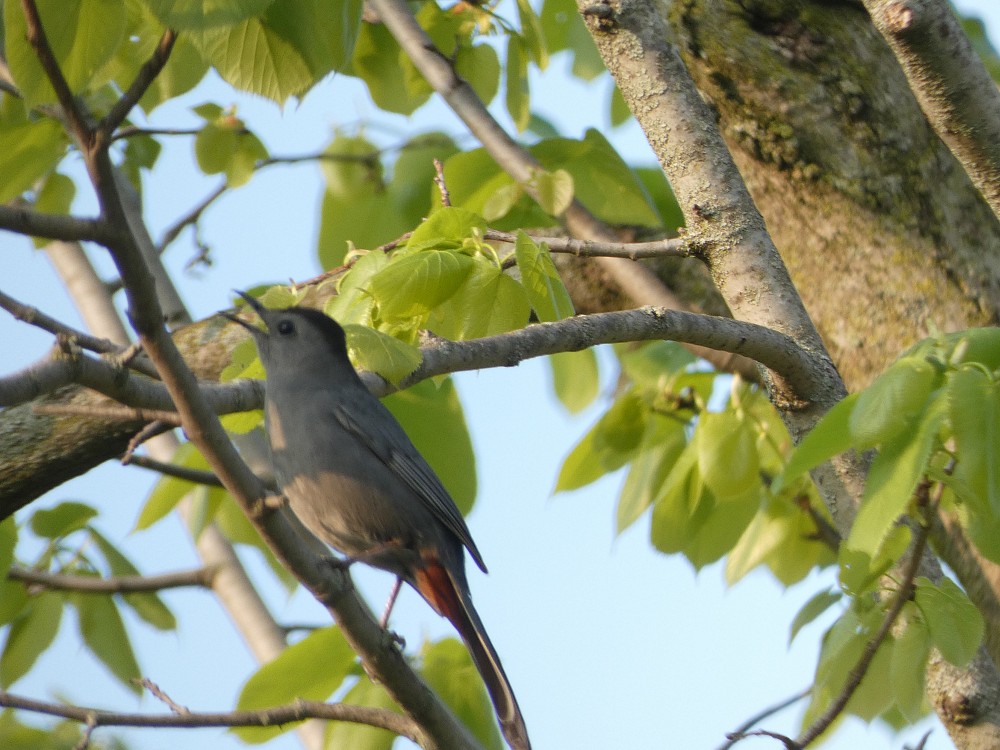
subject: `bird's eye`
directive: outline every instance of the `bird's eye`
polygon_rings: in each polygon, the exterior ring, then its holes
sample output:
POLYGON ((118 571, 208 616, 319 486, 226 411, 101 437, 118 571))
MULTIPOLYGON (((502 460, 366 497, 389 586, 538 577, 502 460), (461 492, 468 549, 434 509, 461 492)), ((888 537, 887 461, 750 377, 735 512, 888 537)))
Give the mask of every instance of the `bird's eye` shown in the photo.
POLYGON ((277 330, 279 334, 284 335, 289 335, 295 332, 295 326, 291 321, 287 320, 281 320, 277 325, 277 330))

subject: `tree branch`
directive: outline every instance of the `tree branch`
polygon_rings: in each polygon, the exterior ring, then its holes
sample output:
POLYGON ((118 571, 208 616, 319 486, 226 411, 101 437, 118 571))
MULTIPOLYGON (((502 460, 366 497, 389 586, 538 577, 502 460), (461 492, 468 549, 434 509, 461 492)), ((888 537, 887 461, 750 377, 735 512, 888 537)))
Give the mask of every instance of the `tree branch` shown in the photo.
MULTIPOLYGON (((27 38, 52 86, 71 131, 84 153, 89 152, 92 146, 93 135, 80 110, 54 55, 41 22, 35 0, 21 0, 22 9, 25 16, 27 38)), ((78 239, 60 237, 59 239, 78 239)))
POLYGON ((183 480, 204 485, 222 487, 221 481, 211 472, 159 461, 144 455, 137 455, 132 452, 122 457, 122 463, 126 465, 133 465, 183 480))
POLYGON ((115 712, 89 707, 80 707, 45 702, 0 691, 0 706, 58 717, 95 726, 121 726, 155 728, 226 727, 279 726, 312 718, 358 723, 387 730, 410 739, 419 744, 426 741, 426 737, 414 721, 396 712, 384 709, 337 703, 333 704, 311 701, 298 701, 292 704, 256 710, 210 713, 150 714, 115 712))
POLYGON ((210 588, 216 571, 207 567, 154 576, 119 576, 104 578, 84 575, 60 574, 14 567, 7 572, 7 578, 36 587, 85 593, 119 594, 124 593, 157 592, 165 589, 187 587, 199 587, 210 588))
POLYGON ((143 64, 129 88, 118 100, 96 128, 97 137, 103 142, 108 142, 117 127, 125 120, 129 113, 141 98, 166 64, 176 40, 176 32, 171 29, 167 29, 162 36, 150 59, 143 64))
POLYGON ((827 708, 796 740, 796 748, 805 748, 821 736, 842 712, 864 678, 879 648, 885 640, 906 603, 910 600, 914 587, 914 582, 920 568, 930 530, 931 520, 936 513, 944 485, 939 483, 935 499, 928 498, 929 481, 925 480, 916 490, 917 500, 924 513, 925 519, 917 526, 911 546, 910 555, 903 570, 902 579, 878 630, 867 644, 856 664, 848 674, 844 687, 827 708))
POLYGON ((911 88, 933 128, 962 165, 995 214, 1000 218, 1000 93, 955 17, 954 12, 944 0, 863 0, 875 26, 885 38, 906 74, 911 88))
POLYGON ((22 205, 0 205, 0 230, 6 230, 28 236, 67 241, 91 241, 106 245, 113 240, 114 231, 102 218, 90 219, 58 214, 42 213, 22 205))
POLYGON ((51 333, 83 348, 97 353, 114 355, 118 358, 114 361, 150 376, 156 377, 155 369, 146 359, 140 359, 135 356, 138 352, 132 347, 123 347, 105 338, 96 337, 71 327, 47 315, 36 308, 22 303, 0 291, 0 307, 6 310, 16 319, 51 333))
MULTIPOLYGON (((515 365, 526 359, 567 351, 575 351, 601 344, 667 339, 747 356, 781 375, 793 389, 807 386, 812 356, 800 349, 788 336, 756 325, 730 319, 659 308, 641 309, 579 316, 552 323, 537 324, 496 336, 460 342, 435 339, 423 349, 422 364, 399 384, 402 389, 430 377, 454 372, 515 365)), ((14 406, 74 382, 88 387, 134 408, 168 410, 172 408, 168 391, 162 384, 131 374, 80 352, 39 362, 11 376, 0 378, 0 406, 14 406)), ((207 408, 219 414, 261 408, 262 387, 246 381, 222 385, 211 383, 199 384, 207 408)), ((395 390, 376 375, 369 373, 363 375, 370 389, 379 397, 395 390)))

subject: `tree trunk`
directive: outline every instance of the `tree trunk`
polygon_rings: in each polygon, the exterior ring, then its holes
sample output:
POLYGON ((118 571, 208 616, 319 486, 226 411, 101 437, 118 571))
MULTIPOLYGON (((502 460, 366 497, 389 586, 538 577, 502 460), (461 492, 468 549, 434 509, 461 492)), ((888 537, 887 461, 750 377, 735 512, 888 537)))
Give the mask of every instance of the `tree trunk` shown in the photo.
POLYGON ((790 0, 679 0, 670 5, 669 18, 682 56, 699 88, 717 111, 722 132, 810 313, 849 388, 863 387, 904 349, 935 330, 948 331, 997 323, 1000 309, 1000 224, 922 113, 895 58, 861 6, 846 2, 805 2, 790 0))

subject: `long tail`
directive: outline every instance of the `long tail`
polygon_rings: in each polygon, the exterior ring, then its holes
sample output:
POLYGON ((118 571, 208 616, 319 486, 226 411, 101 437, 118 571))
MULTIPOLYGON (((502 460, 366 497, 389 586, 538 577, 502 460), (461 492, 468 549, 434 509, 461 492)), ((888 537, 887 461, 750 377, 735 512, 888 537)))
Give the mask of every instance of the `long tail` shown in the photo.
POLYGON ((467 587, 460 582, 439 562, 435 560, 415 573, 415 587, 433 608, 452 623, 466 644, 491 697, 501 729, 512 750, 530 750, 531 746, 524 721, 513 691, 499 658, 472 603, 467 587))

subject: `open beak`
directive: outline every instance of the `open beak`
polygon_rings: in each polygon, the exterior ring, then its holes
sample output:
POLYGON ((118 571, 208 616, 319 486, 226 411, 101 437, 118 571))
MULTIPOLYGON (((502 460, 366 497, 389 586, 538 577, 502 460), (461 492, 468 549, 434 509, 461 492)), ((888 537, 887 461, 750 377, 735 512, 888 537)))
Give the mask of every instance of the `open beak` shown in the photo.
MULTIPOLYGON (((234 313, 226 311, 219 314, 231 321, 240 325, 255 334, 261 334, 260 329, 239 317, 234 313)), ((254 298, 242 291, 235 290, 238 295, 243 298, 252 309, 256 312, 263 322, 265 308, 254 298)))

